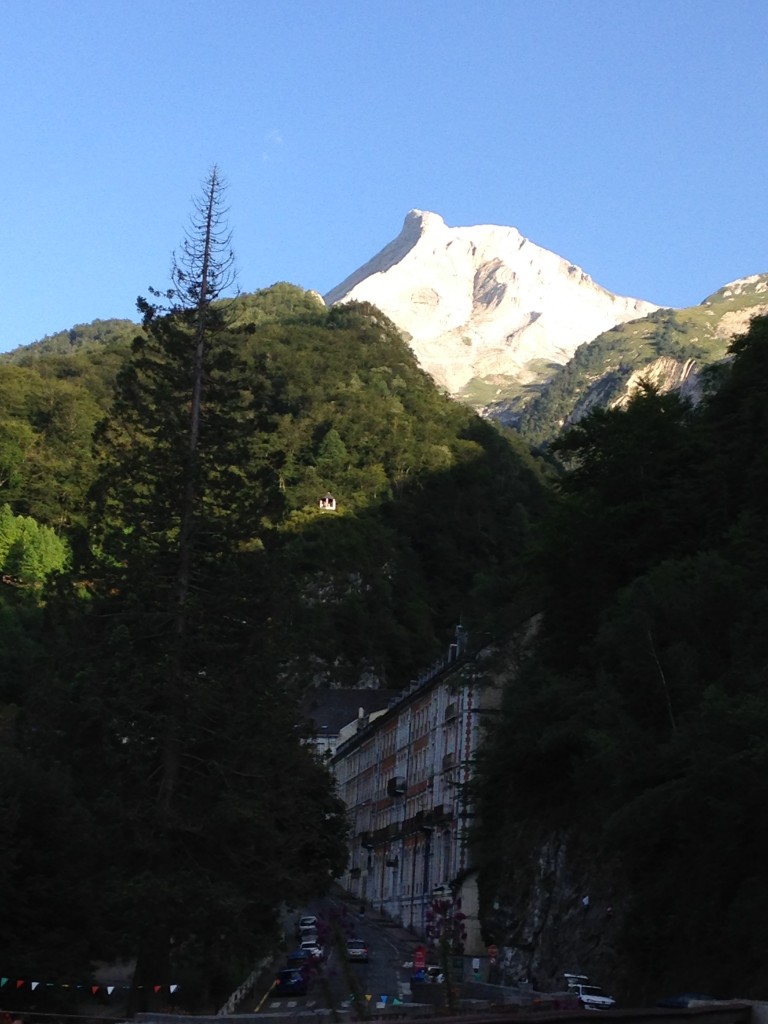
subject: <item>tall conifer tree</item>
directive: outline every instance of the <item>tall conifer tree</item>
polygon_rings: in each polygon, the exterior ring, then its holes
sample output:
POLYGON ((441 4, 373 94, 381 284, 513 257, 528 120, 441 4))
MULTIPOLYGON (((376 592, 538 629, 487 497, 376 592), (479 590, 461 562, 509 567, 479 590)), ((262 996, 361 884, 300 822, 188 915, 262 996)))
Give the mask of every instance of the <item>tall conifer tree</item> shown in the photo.
POLYGON ((81 687, 104 702, 98 752, 107 773, 108 791, 93 798, 121 802, 113 827, 125 837, 113 875, 127 951, 137 950, 136 992, 171 981, 171 944, 183 942, 189 960, 200 965, 257 950, 259 938, 274 925, 275 894, 289 898, 328 882, 342 855, 343 827, 329 778, 298 743, 295 714, 257 656, 253 612, 240 597, 248 571, 243 541, 258 534, 258 514, 272 494, 259 478, 255 413, 221 294, 233 283, 233 260, 224 218, 222 181, 215 167, 206 179, 181 253, 174 258, 171 290, 139 302, 146 334, 135 340, 131 359, 119 377, 112 415, 99 432, 100 473, 93 495, 94 585, 99 596, 90 630, 97 629, 100 655, 81 687), (152 906, 143 914, 134 899, 152 906), (295 790, 303 778, 302 800, 295 790), (231 952, 220 948, 225 935, 231 952))

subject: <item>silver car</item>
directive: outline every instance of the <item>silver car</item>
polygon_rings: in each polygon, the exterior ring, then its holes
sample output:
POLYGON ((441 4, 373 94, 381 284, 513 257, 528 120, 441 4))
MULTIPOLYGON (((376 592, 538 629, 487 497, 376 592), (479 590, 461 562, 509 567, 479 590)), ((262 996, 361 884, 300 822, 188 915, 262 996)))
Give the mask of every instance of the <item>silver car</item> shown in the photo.
POLYGON ((367 942, 361 939, 353 938, 349 938, 346 944, 346 954, 348 960, 352 961, 369 962, 369 948, 367 942))

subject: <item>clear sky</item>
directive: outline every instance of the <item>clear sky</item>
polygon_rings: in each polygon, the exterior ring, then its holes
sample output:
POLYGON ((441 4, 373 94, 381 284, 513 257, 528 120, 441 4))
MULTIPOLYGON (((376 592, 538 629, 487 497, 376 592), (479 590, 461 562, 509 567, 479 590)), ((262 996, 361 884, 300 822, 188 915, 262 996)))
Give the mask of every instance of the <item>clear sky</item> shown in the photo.
POLYGON ((4 0, 0 25, 0 135, 3 193, 0 259, 4 301, 0 318, 0 352, 97 318, 137 318, 135 296, 168 286, 171 254, 180 244, 199 185, 214 162, 226 178, 240 289, 248 292, 284 280, 325 293, 392 240, 412 207, 439 213, 450 226, 490 223, 517 227, 526 237, 577 264, 609 290, 670 306, 693 305, 732 279, 767 271, 768 172, 768 3, 764 0, 4 0))

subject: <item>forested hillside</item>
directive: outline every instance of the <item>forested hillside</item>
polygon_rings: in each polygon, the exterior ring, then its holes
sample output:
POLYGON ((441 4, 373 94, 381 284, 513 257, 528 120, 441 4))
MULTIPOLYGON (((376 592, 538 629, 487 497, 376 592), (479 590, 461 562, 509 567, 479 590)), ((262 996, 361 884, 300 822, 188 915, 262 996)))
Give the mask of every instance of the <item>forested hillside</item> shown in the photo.
MULTIPOLYGON (((458 619, 480 631, 493 630, 512 591, 509 585, 531 515, 537 516, 545 501, 540 469, 512 433, 505 436, 438 392, 387 318, 371 307, 349 306, 327 310, 317 296, 283 284, 227 302, 227 331, 240 364, 239 397, 247 393, 250 438, 239 466, 251 500, 260 492, 265 503, 250 540, 254 581, 274 610, 270 647, 283 653, 284 669, 302 686, 309 680, 308 660, 321 682, 352 685, 363 675, 390 685, 442 651, 458 619), (331 516, 319 510, 319 499, 329 491, 336 497, 337 511, 331 516)), ((57 531, 80 551, 89 544, 86 499, 99 471, 90 442, 96 425, 111 409, 114 380, 130 354, 125 322, 108 322, 54 336, 0 363, 0 503, 57 531), (69 353, 62 348, 71 334, 77 337, 69 353)), ((130 337, 143 334, 137 324, 130 337)))
POLYGON ((518 961, 541 978, 554 978, 578 958, 580 968, 636 998, 657 998, 665 992, 687 990, 730 996, 765 996, 761 923, 768 913, 768 885, 765 872, 768 729, 766 624, 768 547, 768 318, 762 317, 731 347, 733 359, 719 366, 706 400, 694 409, 674 394, 639 393, 624 411, 595 410, 553 446, 567 467, 554 515, 540 536, 535 570, 547 584, 537 648, 505 696, 505 709, 482 761, 482 834, 483 888, 492 940, 517 950, 518 961), (580 897, 592 893, 588 913, 580 897))
POLYGON ((320 893, 343 863, 345 827, 327 772, 300 743, 299 699, 309 685, 400 685, 443 650, 459 619, 480 638, 506 627, 509 617, 524 613, 527 597, 520 568, 530 529, 550 500, 541 469, 514 436, 506 436, 439 392, 390 322, 372 307, 353 305, 328 310, 311 294, 286 284, 228 301, 184 283, 168 308, 142 302, 142 325, 98 324, 65 332, 0 362, 0 552, 3 581, 0 591, 0 722, 5 742, 0 750, 0 874, 4 877, 0 954, 6 974, 57 979, 49 1002, 66 1009, 63 979, 88 977, 92 960, 136 959, 135 1010, 156 984, 181 983, 186 1004, 215 1007, 249 970, 255 957, 274 942, 277 906, 320 893), (319 507, 327 492, 335 498, 335 511, 319 507))
MULTIPOLYGON (((760 318, 708 372, 700 405, 646 385, 621 409, 596 408, 551 446, 546 465, 531 455, 522 437, 494 426, 439 392, 390 321, 367 303, 326 308, 316 295, 286 284, 226 300, 230 254, 203 218, 168 291, 140 301, 141 325, 114 320, 79 326, 0 359, 0 955, 4 976, 51 978, 37 1005, 71 1010, 71 979, 87 979, 93 962, 125 959, 137 967, 129 1010, 139 1009, 157 985, 181 984, 187 1006, 216 1008, 275 940, 279 903, 299 903, 325 890, 346 859, 344 814, 327 772, 302 742, 299 702, 309 686, 401 686, 443 650, 459 619, 476 645, 520 630, 534 636, 481 756, 476 843, 488 940, 513 951, 520 968, 555 987, 564 967, 610 974, 625 994, 716 988, 716 994, 762 995, 762 947, 754 939, 768 910, 762 817, 768 732, 765 564, 768 558, 768 319, 760 318), (602 897, 603 917, 585 916, 580 898, 586 890, 602 897)), ((692 335, 686 323, 664 310, 634 339, 643 351, 690 356, 692 335)), ((583 364, 588 378, 595 351, 622 364, 607 335, 583 364)), ((205 200, 215 214, 220 185, 213 171, 205 200)))

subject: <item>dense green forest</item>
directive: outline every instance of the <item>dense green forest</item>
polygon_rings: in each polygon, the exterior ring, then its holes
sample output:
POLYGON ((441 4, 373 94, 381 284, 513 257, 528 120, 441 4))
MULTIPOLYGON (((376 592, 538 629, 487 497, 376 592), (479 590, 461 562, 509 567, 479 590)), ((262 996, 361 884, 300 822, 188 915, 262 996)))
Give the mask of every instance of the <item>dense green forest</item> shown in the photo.
POLYGON ((612 896, 623 915, 615 956, 631 989, 658 994, 687 988, 723 996, 764 996, 762 922, 768 914, 768 879, 765 872, 768 729, 766 614, 768 607, 768 318, 759 316, 713 375, 707 399, 694 409, 674 394, 660 395, 649 387, 622 411, 596 410, 553 445, 565 468, 553 511, 537 535, 531 570, 542 580, 541 626, 535 651, 506 693, 504 712, 491 734, 482 764, 480 843, 486 901, 514 902, 516 894, 531 889, 540 844, 556 833, 577 837, 583 860, 621 882, 612 896))
MULTIPOLYGON (((547 502, 542 470, 513 433, 504 435, 463 407, 446 399, 422 370, 392 324, 379 311, 361 306, 326 309, 318 298, 293 286, 283 284, 227 301, 227 336, 240 360, 238 402, 247 394, 250 438, 238 456, 246 485, 245 504, 262 492, 265 502, 248 541, 254 563, 254 585, 267 595, 275 612, 268 645, 283 652, 285 674, 306 681, 308 658, 326 683, 353 684, 366 672, 390 687, 442 651, 460 617, 474 631, 493 631, 503 619, 505 603, 517 599, 509 582, 529 525, 547 502), (338 502, 335 515, 321 513, 318 500, 330 490, 338 502)), ((88 547, 87 502, 100 468, 91 442, 98 422, 112 411, 114 381, 130 357, 130 345, 100 325, 105 347, 92 340, 66 355, 47 342, 0 365, 0 500, 14 512, 57 530, 78 551, 88 547)), ((77 338, 89 338, 89 331, 79 327, 77 338)))
MULTIPOLYGON (((327 308, 317 296, 287 284, 226 299, 231 260, 213 171, 167 291, 139 301, 140 323, 102 321, 63 332, 0 359, 0 954, 4 977, 48 977, 53 987, 35 996, 37 1007, 72 1008, 62 986, 88 977, 94 962, 136 962, 130 1010, 139 1009, 155 985, 179 984, 187 1007, 215 1009, 275 940, 278 907, 324 891, 346 857, 344 815, 327 772, 301 741, 300 700, 308 687, 369 684, 396 689, 444 649, 459 619, 477 644, 539 621, 532 652, 507 690, 480 764, 478 849, 485 906, 513 901, 530 883, 541 842, 554 830, 578 836, 589 857, 622 878, 620 953, 633 980, 759 995, 763 948, 754 938, 768 910, 762 818, 768 731, 765 636, 768 487, 768 320, 759 317, 710 375, 706 400, 696 407, 647 387, 622 411, 597 409, 553 445, 545 465, 516 434, 493 426, 439 392, 388 318, 366 303, 327 308), (319 507, 330 492, 335 510, 319 507)), ((686 331, 662 316, 652 345, 671 352, 686 331)))
MULTIPOLYGON (((327 309, 317 297, 287 284, 227 300, 224 296, 229 260, 225 234, 208 233, 201 210, 168 292, 140 300, 141 325, 106 321, 52 337, 0 361, 0 555, 3 559, 0 593, 0 724, 4 741, 0 751, 0 954, 4 976, 47 976, 54 987, 34 1000, 66 1010, 62 985, 88 976, 93 961, 136 961, 130 1011, 140 1008, 156 985, 181 984, 183 1004, 215 1009, 275 940, 279 907, 323 892, 346 859, 344 817, 326 770, 303 743, 298 707, 306 687, 368 683, 397 688, 444 649, 459 619, 480 638, 498 631, 526 605, 521 564, 532 526, 550 502, 545 475, 525 447, 438 392, 390 321, 370 305, 327 309), (319 508, 328 491, 337 503, 332 513, 319 508)), ((207 198, 215 215, 219 185, 211 178, 207 198)))

